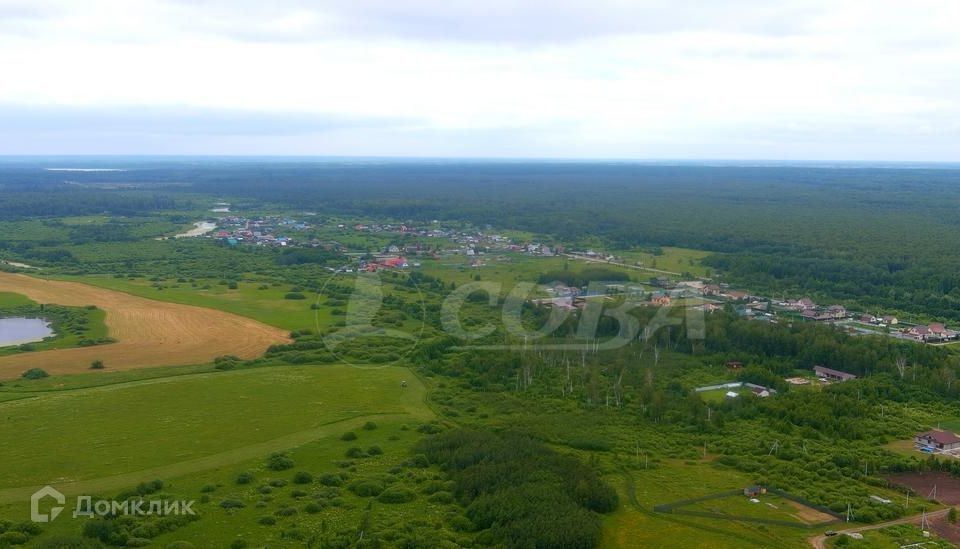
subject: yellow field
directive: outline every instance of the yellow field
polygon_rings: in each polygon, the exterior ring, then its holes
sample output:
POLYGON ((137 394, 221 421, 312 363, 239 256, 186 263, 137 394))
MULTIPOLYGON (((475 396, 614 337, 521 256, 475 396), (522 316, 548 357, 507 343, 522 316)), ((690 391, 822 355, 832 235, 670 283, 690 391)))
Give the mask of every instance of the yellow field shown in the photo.
POLYGON ((0 358, 0 379, 16 378, 28 368, 42 368, 52 374, 87 372, 92 360, 103 360, 107 368, 113 371, 156 366, 195 364, 209 362, 220 355, 233 355, 243 358, 254 358, 262 355, 270 345, 289 341, 285 331, 237 315, 200 307, 162 302, 73 282, 43 280, 19 274, 0 273, 0 292, 11 292, 25 295, 36 302, 72 306, 95 305, 106 312, 105 322, 111 335, 118 343, 100 346, 27 353, 0 358))

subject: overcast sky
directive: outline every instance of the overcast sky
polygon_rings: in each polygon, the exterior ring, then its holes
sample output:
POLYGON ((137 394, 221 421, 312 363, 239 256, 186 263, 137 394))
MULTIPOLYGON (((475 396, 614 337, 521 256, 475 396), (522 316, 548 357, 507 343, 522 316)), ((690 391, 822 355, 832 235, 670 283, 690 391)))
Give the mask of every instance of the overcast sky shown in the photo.
POLYGON ((960 5, 957 0, 517 0, 222 0, 0 0, 0 154, 245 154, 511 157, 930 160, 960 161, 960 5))

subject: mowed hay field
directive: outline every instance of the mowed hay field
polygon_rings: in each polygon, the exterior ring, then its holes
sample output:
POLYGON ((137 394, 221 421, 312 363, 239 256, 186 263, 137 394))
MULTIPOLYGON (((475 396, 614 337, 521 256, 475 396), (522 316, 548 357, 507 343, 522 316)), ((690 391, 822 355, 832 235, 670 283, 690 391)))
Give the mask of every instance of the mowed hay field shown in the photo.
POLYGON ((209 362, 220 355, 233 355, 243 358, 254 358, 262 355, 270 345, 289 341, 286 332, 251 319, 216 310, 187 305, 162 302, 73 282, 45 280, 17 274, 0 273, 0 291, 21 294, 39 303, 73 306, 95 305, 106 312, 105 322, 110 334, 118 343, 100 346, 27 353, 0 358, 0 379, 15 378, 29 368, 42 368, 52 374, 73 373, 87 371, 94 360, 102 360, 110 371, 169 365, 182 365, 209 362))

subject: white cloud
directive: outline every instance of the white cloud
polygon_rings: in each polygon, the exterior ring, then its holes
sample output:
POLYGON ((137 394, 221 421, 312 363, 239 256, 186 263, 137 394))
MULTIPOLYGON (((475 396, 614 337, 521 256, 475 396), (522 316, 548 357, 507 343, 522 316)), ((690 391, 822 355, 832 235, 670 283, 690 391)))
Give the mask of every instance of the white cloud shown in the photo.
POLYGON ((0 132, 5 152, 70 152, 69 137, 52 139, 56 132, 96 132, 103 150, 139 143, 151 153, 170 131, 188 136, 162 148, 166 152, 362 154, 659 157, 824 158, 884 158, 960 160, 960 39, 952 26, 960 17, 960 5, 950 0, 825 2, 810 0, 774 3, 752 0, 703 3, 690 0, 509 2, 355 0, 351 2, 96 0, 88 2, 0 2, 0 132), (191 113, 218 112, 219 127, 236 129, 237 139, 198 137, 191 113), (2 121, 16 113, 19 127, 35 139, 14 139, 2 121), (144 112, 174 112, 160 133, 144 112), (29 128, 30 115, 43 120, 42 137, 29 128), (303 130, 315 121, 338 121, 313 133, 303 130), (124 140, 111 140, 124 116, 124 140), (136 126, 143 126, 144 139, 130 139, 136 126), (369 124, 371 120, 405 121, 401 124, 369 124), (56 113, 69 108, 57 129, 56 113), (227 115, 238 117, 234 124, 222 124, 227 115), (52 142, 64 150, 45 151, 52 142), (107 128, 90 127, 107 120, 107 128))

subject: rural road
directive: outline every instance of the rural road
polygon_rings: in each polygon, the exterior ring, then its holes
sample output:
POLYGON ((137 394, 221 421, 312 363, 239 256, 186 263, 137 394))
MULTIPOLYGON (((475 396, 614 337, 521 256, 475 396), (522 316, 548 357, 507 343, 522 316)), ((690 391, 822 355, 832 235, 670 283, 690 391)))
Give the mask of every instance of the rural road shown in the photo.
POLYGON ((589 262, 618 266, 632 269, 670 275, 681 276, 681 273, 653 268, 643 267, 620 262, 608 261, 604 259, 599 259, 573 254, 564 254, 565 257, 582 260, 589 262))
MULTIPOLYGON (((884 528, 903 524, 916 524, 920 522, 922 515, 916 515, 887 522, 841 530, 837 530, 839 536, 848 533, 860 532, 884 528)), ((814 537, 809 540, 812 547, 819 549, 825 549, 827 536, 824 533, 814 537)), ((949 512, 949 508, 925 514, 928 519, 938 518, 944 516, 949 512)))

